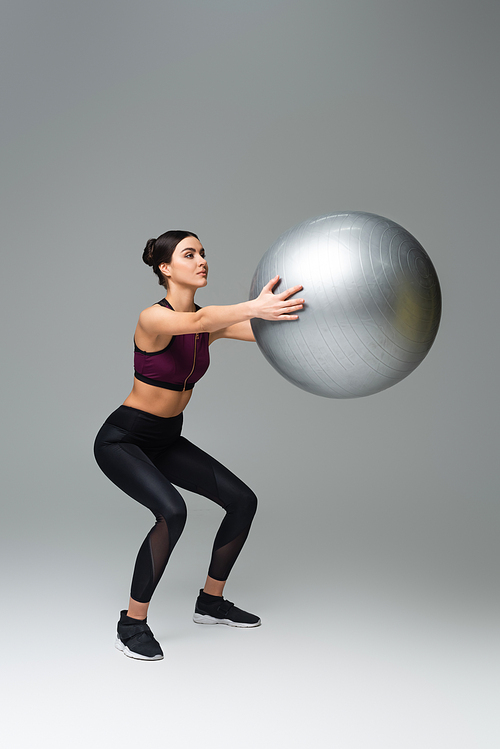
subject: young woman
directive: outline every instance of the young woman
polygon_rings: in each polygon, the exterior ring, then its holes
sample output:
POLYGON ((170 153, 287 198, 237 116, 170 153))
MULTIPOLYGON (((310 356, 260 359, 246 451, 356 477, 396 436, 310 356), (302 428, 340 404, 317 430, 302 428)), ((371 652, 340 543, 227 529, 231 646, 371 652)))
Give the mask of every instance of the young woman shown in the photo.
POLYGON ((95 441, 95 457, 101 469, 119 488, 153 512, 156 522, 139 549, 134 570, 128 611, 123 610, 118 623, 116 647, 130 657, 145 660, 160 660, 164 654, 146 622, 149 603, 186 521, 186 505, 174 485, 201 494, 221 506, 226 513, 216 536, 206 582, 196 601, 194 621, 201 624, 223 624, 240 627, 260 626, 260 618, 236 607, 222 596, 225 582, 248 535, 257 504, 256 497, 247 486, 216 460, 181 436, 183 412, 191 398, 194 385, 205 373, 209 364, 209 345, 221 337, 254 342, 250 321, 254 317, 273 321, 298 319, 297 312, 303 308, 304 299, 291 299, 302 287, 296 286, 278 294, 272 292, 280 277, 270 280, 256 299, 235 305, 199 307, 194 303, 195 291, 207 285, 208 267, 204 249, 196 235, 185 231, 170 231, 148 241, 143 254, 143 261, 152 267, 167 292, 166 297, 142 312, 135 333, 135 374, 133 390, 122 405, 106 420, 95 441))

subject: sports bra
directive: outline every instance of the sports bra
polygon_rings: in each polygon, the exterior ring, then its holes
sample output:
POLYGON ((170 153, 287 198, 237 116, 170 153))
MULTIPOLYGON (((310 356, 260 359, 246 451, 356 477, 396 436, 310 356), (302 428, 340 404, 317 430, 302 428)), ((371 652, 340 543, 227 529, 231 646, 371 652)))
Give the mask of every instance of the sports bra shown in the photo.
MULTIPOLYGON (((154 352, 145 352, 138 348, 134 340, 134 375, 136 379, 154 386, 177 391, 191 390, 196 382, 205 374, 209 365, 209 332, 197 333, 172 336, 170 343, 162 350, 154 352)), ((157 304, 172 310, 172 306, 163 298, 157 304)), ((200 306, 195 305, 198 311, 200 306)))

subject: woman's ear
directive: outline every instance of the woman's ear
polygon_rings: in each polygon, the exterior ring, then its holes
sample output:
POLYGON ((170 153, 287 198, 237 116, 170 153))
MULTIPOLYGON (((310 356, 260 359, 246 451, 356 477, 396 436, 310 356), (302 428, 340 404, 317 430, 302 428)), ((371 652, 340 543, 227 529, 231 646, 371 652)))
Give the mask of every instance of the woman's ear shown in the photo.
POLYGON ((170 271, 169 264, 167 263, 161 263, 158 267, 162 274, 168 278, 169 276, 170 278, 170 271))

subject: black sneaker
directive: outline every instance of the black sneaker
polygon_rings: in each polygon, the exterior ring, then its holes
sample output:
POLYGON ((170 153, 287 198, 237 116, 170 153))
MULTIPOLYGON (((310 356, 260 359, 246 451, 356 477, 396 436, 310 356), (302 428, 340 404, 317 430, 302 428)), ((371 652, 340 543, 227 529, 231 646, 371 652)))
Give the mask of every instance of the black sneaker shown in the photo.
POLYGON ((134 619, 127 616, 126 610, 123 610, 117 625, 117 635, 115 647, 121 651, 127 656, 135 659, 146 660, 161 660, 164 656, 161 647, 154 637, 153 633, 147 624, 147 618, 143 620, 134 619))
POLYGON ((259 617, 238 608, 231 602, 226 600, 222 597, 211 596, 200 590, 200 594, 197 599, 193 619, 194 623, 211 625, 218 624, 223 624, 235 627, 256 627, 261 625, 261 621, 259 617))

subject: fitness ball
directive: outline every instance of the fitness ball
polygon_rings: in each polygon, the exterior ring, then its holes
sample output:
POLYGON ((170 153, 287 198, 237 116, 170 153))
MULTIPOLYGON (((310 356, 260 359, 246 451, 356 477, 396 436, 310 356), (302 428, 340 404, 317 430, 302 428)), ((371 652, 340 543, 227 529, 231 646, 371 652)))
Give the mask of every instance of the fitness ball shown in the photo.
POLYGON ((252 328, 260 350, 271 365, 291 383, 311 393, 332 398, 362 397, 379 392, 401 381, 419 365, 428 353, 437 334, 441 313, 441 292, 436 272, 427 253, 414 237, 394 221, 367 212, 345 212, 321 216, 302 222, 279 237, 262 258, 251 281, 250 298, 255 298, 266 283, 276 275, 281 276, 274 293, 302 283, 303 289, 298 296, 304 298, 306 303, 297 321, 278 322, 252 319, 252 328))

